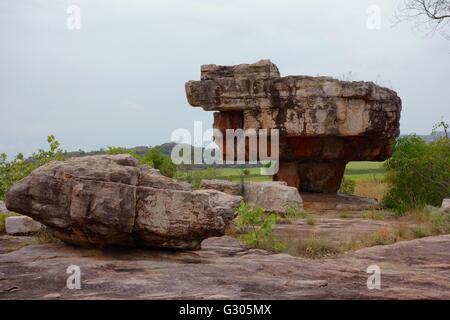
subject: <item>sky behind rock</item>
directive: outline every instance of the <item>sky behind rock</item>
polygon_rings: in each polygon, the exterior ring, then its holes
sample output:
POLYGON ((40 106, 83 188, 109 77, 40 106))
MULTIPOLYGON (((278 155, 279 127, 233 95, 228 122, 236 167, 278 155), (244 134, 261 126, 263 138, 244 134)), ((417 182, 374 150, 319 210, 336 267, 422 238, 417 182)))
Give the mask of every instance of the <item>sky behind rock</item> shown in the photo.
POLYGON ((394 11, 401 1, 387 0, 311 0, 307 1, 287 0, 156 0, 148 1, 126 0, 69 1, 19 0, 0 0, 0 151, 13 155, 19 152, 27 154, 46 145, 46 136, 53 133, 67 150, 91 150, 109 146, 124 146, 153 145, 170 141, 171 132, 179 127, 193 130, 194 120, 203 121, 205 128, 212 126, 212 114, 189 106, 185 97, 184 82, 200 78, 200 65, 205 63, 226 64, 250 63, 269 58, 277 64, 282 75, 324 75, 342 78, 351 72, 351 80, 373 81, 396 90, 403 101, 401 128, 403 134, 414 132, 427 135, 434 124, 443 118, 450 122, 450 94, 448 76, 450 68, 450 42, 438 34, 427 35, 410 23, 394 24, 394 11), (81 30, 67 29, 67 7, 77 5, 81 10, 81 30), (381 29, 367 28, 368 8, 376 4, 381 10, 381 29))

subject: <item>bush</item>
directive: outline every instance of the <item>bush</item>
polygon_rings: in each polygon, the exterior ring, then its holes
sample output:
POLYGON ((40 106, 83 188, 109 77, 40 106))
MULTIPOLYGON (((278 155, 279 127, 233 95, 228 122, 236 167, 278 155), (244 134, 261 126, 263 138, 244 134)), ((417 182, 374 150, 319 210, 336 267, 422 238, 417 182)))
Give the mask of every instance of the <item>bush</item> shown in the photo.
POLYGON ((354 194, 356 185, 355 181, 351 179, 344 177, 343 177, 339 191, 339 192, 351 195, 352 194, 354 194))
POLYGON ((49 150, 47 151, 40 149, 29 158, 27 160, 20 152, 12 161, 8 161, 6 153, 0 154, 0 199, 4 199, 7 190, 16 182, 27 176, 35 169, 52 160, 63 160, 64 158, 62 150, 60 149, 60 145, 53 135, 47 136, 47 141, 49 144, 49 150))
POLYGON ((154 148, 149 149, 143 156, 141 156, 134 152, 122 147, 108 147, 106 153, 110 155, 123 154, 129 154, 138 160, 140 164, 146 165, 154 168, 160 170, 161 174, 168 177, 174 177, 176 173, 176 165, 172 161, 170 157, 165 155, 161 153, 158 149, 154 148))
POLYGON ((284 246, 281 242, 275 241, 272 237, 272 227, 277 221, 277 216, 274 214, 266 214, 262 208, 254 207, 249 206, 242 201, 237 211, 237 225, 244 234, 240 238, 244 243, 259 248, 277 250, 281 250, 284 246))
POLYGON ((150 148, 142 157, 138 156, 134 156, 139 160, 141 164, 145 164, 154 168, 160 170, 161 174, 168 177, 174 177, 176 173, 176 165, 172 161, 170 157, 161 153, 158 149, 154 148, 150 148))
POLYGON ((427 143, 417 136, 410 136, 398 139, 394 147, 394 152, 392 157, 385 163, 386 171, 386 179, 389 185, 389 189, 383 201, 386 206, 393 209, 397 214, 402 214, 408 210, 424 207, 426 205, 440 206, 443 199, 450 195, 450 140, 445 137, 437 140, 431 143, 427 143))

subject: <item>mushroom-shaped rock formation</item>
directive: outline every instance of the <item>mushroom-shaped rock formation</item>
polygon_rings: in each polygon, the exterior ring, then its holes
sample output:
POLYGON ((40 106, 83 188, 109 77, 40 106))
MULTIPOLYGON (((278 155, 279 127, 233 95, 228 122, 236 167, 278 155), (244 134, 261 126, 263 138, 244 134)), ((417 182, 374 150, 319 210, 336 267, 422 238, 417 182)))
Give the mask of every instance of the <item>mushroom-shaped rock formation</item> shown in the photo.
POLYGON ((281 77, 276 65, 268 60, 262 60, 254 64, 244 64, 233 66, 203 65, 201 69, 201 81, 187 81, 186 88, 187 99, 192 106, 200 106, 207 111, 219 111, 214 113, 214 127, 225 133, 225 129, 278 129, 280 138, 279 163, 279 170, 273 179, 284 181, 304 192, 335 193, 339 189, 346 165, 350 161, 382 161, 390 157, 392 141, 399 135, 399 123, 401 108, 401 100, 394 91, 369 82, 342 81, 329 77, 291 76, 281 77))

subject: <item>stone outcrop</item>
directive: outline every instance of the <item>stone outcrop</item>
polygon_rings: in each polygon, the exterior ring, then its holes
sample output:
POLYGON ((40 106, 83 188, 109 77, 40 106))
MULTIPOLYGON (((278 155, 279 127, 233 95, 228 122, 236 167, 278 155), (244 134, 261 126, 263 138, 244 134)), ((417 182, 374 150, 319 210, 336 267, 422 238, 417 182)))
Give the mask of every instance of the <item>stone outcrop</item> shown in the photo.
POLYGON ((358 211, 380 209, 382 205, 375 199, 345 194, 339 192, 335 194, 306 193, 301 193, 304 209, 314 211, 336 210, 341 211, 358 211))
POLYGON ((10 210, 27 215, 44 224, 55 237, 65 242, 77 245, 103 247, 113 245, 142 246, 183 249, 199 249, 201 241, 207 237, 223 235, 226 223, 233 217, 234 210, 239 204, 242 198, 211 190, 192 190, 189 184, 179 182, 163 176, 156 170, 138 166, 137 160, 127 155, 93 156, 70 159, 64 162, 54 161, 35 170, 31 175, 17 183, 6 194, 6 205, 10 210))
MULTIPOLYGON (((424 238, 411 241, 402 241, 391 245, 377 246, 323 259, 307 259, 245 247, 236 239, 229 237, 212 238, 205 240, 200 251, 194 253, 188 252, 147 251, 139 249, 99 251, 95 250, 84 250, 59 244, 29 245, 23 237, 10 239, 0 234, 0 253, 11 240, 24 242, 24 245, 12 244, 16 249, 6 248, 6 254, 0 254, 0 299, 169 299, 230 299, 234 300, 251 299, 450 299, 449 281, 450 275, 450 235, 424 238), (66 288, 67 276, 65 269, 75 263, 82 268, 82 290, 71 290, 66 288), (366 285, 370 274, 366 270, 371 264, 381 267, 381 290, 369 290, 366 285)), ((172 318, 179 318, 178 309, 166 310, 172 318)))
POLYGON ((43 228, 43 225, 27 216, 13 216, 5 219, 5 230, 7 234, 12 235, 25 235, 35 233, 39 231, 43 228))
POLYGON ((201 189, 211 189, 216 190, 230 194, 235 195, 242 195, 242 189, 243 189, 241 184, 225 180, 220 180, 218 179, 208 180, 205 179, 201 181, 200 186, 201 189))
MULTIPOLYGON (((381 161, 390 157, 392 140, 399 135, 399 123, 401 108, 401 100, 394 91, 377 85, 371 82, 356 82, 342 81, 328 77, 293 76, 281 77, 276 65, 267 60, 262 60, 254 64, 245 64, 234 66, 202 65, 201 70, 201 81, 187 81, 186 88, 187 99, 192 106, 199 106, 208 111, 214 111, 214 127, 222 131, 224 135, 226 129, 270 129, 278 129, 280 134, 280 169, 274 180, 284 181, 304 192, 335 193, 339 188, 346 165, 349 161, 381 161)), ((225 144, 222 151, 226 151, 225 144)))
POLYGON ((245 202, 250 205, 261 208, 268 212, 286 213, 290 209, 300 210, 303 209, 303 203, 302 198, 296 188, 287 186, 285 182, 280 181, 264 182, 253 182, 241 184, 223 180, 202 180, 200 187, 206 189, 211 189, 220 191, 234 195, 242 195, 245 202))

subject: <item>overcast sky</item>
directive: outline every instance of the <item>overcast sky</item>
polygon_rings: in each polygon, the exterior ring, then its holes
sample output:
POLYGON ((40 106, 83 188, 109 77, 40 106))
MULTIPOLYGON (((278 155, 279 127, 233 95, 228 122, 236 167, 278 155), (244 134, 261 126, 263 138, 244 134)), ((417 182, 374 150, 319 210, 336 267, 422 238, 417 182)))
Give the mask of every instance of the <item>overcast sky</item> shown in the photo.
POLYGON ((450 42, 439 35, 428 36, 409 23, 394 25, 393 14, 400 1, 394 0, 173 0, 98 0, 94 1, 84 0, 0 0, 0 151, 12 155, 22 151, 27 154, 41 147, 46 147, 46 136, 53 133, 67 150, 91 150, 109 146, 154 145, 169 141, 171 133, 176 128, 192 129, 194 120, 202 120, 206 126, 211 126, 212 114, 188 105, 183 84, 188 80, 197 80, 200 76, 200 65, 205 63, 226 64, 250 63, 269 58, 277 64, 282 75, 325 75, 339 77, 352 71, 353 80, 376 81, 397 91, 403 101, 401 133, 429 133, 433 125, 443 117, 450 122, 450 42), (76 4, 81 10, 81 30, 70 30, 67 26, 67 7, 76 4), (381 29, 368 29, 366 8, 376 4, 381 10, 381 29))

